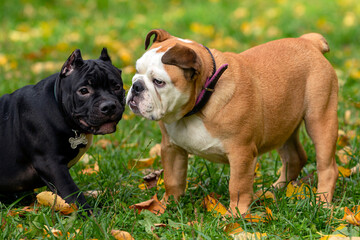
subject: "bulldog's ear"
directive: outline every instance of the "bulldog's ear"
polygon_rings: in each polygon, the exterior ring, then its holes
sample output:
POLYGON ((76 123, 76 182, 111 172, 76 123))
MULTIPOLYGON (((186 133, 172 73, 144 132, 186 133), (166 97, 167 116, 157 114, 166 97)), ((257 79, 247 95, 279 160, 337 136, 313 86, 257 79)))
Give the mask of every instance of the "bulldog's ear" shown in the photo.
POLYGON ((183 45, 177 43, 175 46, 166 51, 166 52, 162 57, 162 63, 172 65, 174 65, 184 69, 184 73, 186 78, 190 80, 196 75, 200 73, 201 63, 199 58, 194 50, 190 48, 183 45))
POLYGON ((164 41, 169 38, 172 37, 168 32, 162 29, 156 29, 152 30, 147 34, 145 42, 145 51, 149 47, 152 35, 156 35, 155 36, 153 40, 153 44, 155 42, 160 42, 164 41))
POLYGON ((101 60, 106 62, 110 62, 111 64, 111 59, 109 55, 108 54, 107 48, 104 47, 102 50, 101 54, 99 58, 101 60))
POLYGON ((80 67, 84 64, 84 62, 82 58, 81 53, 79 49, 76 49, 69 57, 62 67, 60 74, 62 78, 68 76, 73 72, 75 68, 80 67))

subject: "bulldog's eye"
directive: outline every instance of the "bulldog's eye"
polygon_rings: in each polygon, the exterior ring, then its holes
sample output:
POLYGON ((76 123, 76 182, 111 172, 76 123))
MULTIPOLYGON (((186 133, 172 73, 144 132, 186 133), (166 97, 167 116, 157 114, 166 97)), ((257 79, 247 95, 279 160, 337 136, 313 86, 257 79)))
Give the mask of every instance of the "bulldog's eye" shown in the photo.
POLYGON ((156 86, 161 87, 163 87, 165 84, 165 82, 157 79, 154 79, 153 82, 156 86))

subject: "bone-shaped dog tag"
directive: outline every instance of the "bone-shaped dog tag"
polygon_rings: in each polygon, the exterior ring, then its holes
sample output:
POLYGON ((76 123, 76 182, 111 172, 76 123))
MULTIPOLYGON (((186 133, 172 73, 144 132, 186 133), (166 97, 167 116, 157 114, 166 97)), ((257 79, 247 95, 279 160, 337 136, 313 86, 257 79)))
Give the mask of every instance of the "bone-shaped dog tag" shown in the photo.
POLYGON ((74 138, 72 137, 69 138, 69 142, 70 144, 72 149, 76 149, 78 145, 82 144, 86 145, 88 142, 87 137, 86 139, 86 134, 82 133, 78 136, 77 132, 75 130, 74 133, 75 131, 75 136, 74 138))

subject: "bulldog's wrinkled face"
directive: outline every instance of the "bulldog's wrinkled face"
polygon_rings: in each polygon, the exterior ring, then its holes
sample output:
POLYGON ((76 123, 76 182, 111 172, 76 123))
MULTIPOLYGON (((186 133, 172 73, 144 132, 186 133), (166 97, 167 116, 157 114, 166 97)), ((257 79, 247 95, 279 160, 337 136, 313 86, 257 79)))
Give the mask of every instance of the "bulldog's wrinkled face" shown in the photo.
POLYGON ((186 86, 188 84, 184 77, 183 71, 179 68, 175 66, 167 65, 162 62, 162 58, 167 51, 159 51, 159 48, 153 48, 146 52, 136 63, 136 71, 137 71, 132 80, 132 86, 128 93, 126 101, 133 112, 146 118, 152 120, 162 120, 165 122, 171 122, 180 119, 182 116, 182 107, 189 101, 190 93, 186 86))
POLYGON ((64 65, 60 74, 60 81, 58 95, 62 102, 65 114, 69 115, 76 124, 87 133, 98 134, 106 134, 114 132, 117 124, 121 118, 125 107, 125 89, 124 91, 121 75, 121 71, 111 64, 111 61, 107 53, 106 49, 104 49, 99 59, 95 60, 89 60, 83 61, 79 50, 75 50, 64 65))

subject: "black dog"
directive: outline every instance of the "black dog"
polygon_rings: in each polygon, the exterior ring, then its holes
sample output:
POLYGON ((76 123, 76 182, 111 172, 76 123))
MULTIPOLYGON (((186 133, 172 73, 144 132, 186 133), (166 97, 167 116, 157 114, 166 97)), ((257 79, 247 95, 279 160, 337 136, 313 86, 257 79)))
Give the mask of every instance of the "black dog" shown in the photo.
POLYGON ((69 203, 75 203, 87 210, 91 208, 69 174, 69 168, 74 165, 90 146, 93 134, 107 134, 115 131, 117 123, 121 119, 125 104, 125 94, 121 77, 121 71, 112 65, 106 49, 104 48, 99 59, 83 61, 80 50, 75 50, 64 64, 60 73, 54 74, 34 85, 24 87, 10 94, 5 95, 0 98, 0 194, 5 194, 26 191, 46 185, 69 203))

